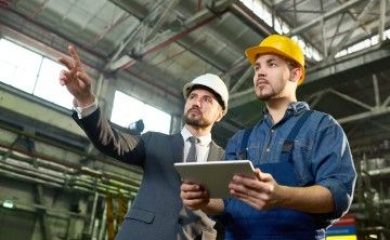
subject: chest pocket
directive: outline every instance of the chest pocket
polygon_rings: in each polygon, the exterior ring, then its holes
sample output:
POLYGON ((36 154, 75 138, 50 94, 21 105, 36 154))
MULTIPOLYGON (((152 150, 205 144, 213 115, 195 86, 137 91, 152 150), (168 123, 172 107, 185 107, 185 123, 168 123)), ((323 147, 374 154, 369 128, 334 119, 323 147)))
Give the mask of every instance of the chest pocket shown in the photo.
MULTIPOLYGON (((294 160, 308 159, 308 155, 310 147, 303 142, 299 139, 297 139, 297 136, 300 131, 302 127, 313 111, 308 110, 304 112, 299 118, 293 127, 285 140, 280 142, 276 143, 281 151, 279 158, 275 163, 269 163, 273 165, 275 164, 286 163, 293 166, 295 165, 294 160)), ((253 146, 248 146, 248 140, 253 128, 247 128, 244 132, 239 152, 237 155, 237 159, 248 159, 248 155, 253 156, 257 157, 253 159, 259 159, 260 150, 259 147, 253 146)), ((309 176, 305 176, 300 170, 310 167, 304 165, 309 163, 306 163, 302 161, 303 166, 299 168, 293 167, 295 174, 297 178, 298 185, 305 185, 308 181, 309 176)))

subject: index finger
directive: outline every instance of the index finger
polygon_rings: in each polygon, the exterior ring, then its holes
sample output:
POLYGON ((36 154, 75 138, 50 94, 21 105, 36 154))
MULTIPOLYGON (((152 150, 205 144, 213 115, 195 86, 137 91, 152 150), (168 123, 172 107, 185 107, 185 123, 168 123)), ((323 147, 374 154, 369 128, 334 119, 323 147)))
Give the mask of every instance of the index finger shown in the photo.
POLYGON ((71 59, 72 58, 65 57, 61 57, 59 60, 59 62, 66 66, 69 70, 73 69, 74 65, 73 67, 73 63, 71 59))
POLYGON ((81 62, 78 54, 75 47, 73 45, 69 45, 68 49, 69 53, 75 62, 75 66, 73 67, 79 68, 81 66, 81 62))

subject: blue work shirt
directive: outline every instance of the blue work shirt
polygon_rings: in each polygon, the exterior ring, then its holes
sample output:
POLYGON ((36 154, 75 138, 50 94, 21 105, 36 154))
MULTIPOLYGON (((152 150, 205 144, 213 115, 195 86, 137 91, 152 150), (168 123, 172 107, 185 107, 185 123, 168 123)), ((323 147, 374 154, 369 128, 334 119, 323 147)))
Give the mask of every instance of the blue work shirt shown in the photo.
MULTIPOLYGON (((280 183, 289 186, 306 186, 319 185, 329 189, 332 194, 334 202, 334 212, 325 214, 306 214, 314 221, 313 226, 318 233, 315 239, 321 239, 327 226, 348 211, 351 203, 356 179, 356 174, 348 141, 341 127, 334 118, 327 114, 313 110, 294 140, 294 146, 291 150, 294 172, 286 172, 285 174, 293 174, 297 181, 292 184, 280 183)), ((281 158, 281 153, 285 140, 299 118, 302 112, 310 109, 306 102, 295 102, 290 104, 282 120, 274 125, 270 116, 265 110, 263 120, 254 126, 249 137, 247 148, 247 158, 257 166, 264 164, 278 163, 281 158)), ((225 206, 221 219, 224 223, 224 218, 231 220, 225 221, 227 233, 229 233, 229 228, 241 228, 240 231, 247 231, 244 236, 250 236, 254 226, 248 225, 237 226, 236 222, 242 222, 244 211, 242 211, 242 202, 236 205, 237 199, 228 199, 223 201, 225 206)), ((237 159, 240 153, 244 130, 240 130, 230 139, 225 150, 225 158, 229 160, 237 159)), ((293 227, 303 223, 297 219, 292 219, 288 226, 293 227)), ((299 235, 295 237, 284 236, 284 239, 299 239, 299 235)), ((286 215, 282 215, 284 224, 288 221, 286 215)), ((272 237, 272 227, 267 229, 272 237)), ((247 239, 255 239, 259 236, 254 233, 254 237, 247 239)), ((257 226, 261 226, 262 222, 258 222, 257 226)), ((271 224, 280 224, 277 221, 271 224)), ((275 179, 278 183, 278 175, 275 179)))

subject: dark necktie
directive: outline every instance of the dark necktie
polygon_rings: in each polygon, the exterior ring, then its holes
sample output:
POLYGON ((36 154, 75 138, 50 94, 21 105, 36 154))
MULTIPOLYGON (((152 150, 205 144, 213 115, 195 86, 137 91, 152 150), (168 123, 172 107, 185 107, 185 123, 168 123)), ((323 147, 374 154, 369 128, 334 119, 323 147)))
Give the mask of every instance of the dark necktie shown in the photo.
POLYGON ((196 162, 197 160, 196 148, 196 144, 198 141, 198 139, 196 137, 192 136, 188 138, 189 143, 190 141, 190 146, 186 160, 186 162, 196 162))

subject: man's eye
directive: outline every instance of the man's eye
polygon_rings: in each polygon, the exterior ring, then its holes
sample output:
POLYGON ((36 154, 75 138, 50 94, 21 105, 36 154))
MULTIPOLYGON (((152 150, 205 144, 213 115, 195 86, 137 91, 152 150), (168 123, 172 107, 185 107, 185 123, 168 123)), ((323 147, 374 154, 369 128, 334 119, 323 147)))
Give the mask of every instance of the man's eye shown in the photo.
POLYGON ((204 98, 206 102, 211 103, 212 102, 212 98, 210 97, 206 97, 204 98))

